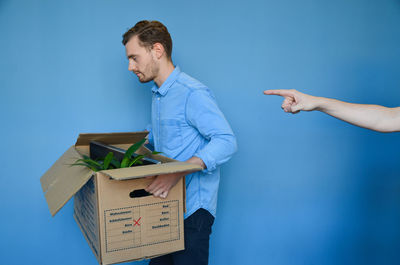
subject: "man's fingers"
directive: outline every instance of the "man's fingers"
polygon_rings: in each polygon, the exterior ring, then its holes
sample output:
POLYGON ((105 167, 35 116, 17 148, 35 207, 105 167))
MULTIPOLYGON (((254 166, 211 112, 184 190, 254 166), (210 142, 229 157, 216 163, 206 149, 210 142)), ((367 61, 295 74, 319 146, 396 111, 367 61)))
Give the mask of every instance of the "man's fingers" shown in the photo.
POLYGON ((148 192, 152 193, 153 194, 154 194, 158 191, 163 191, 164 189, 164 187, 159 183, 157 183, 157 184, 150 188, 148 192))
POLYGON ((291 108, 292 113, 294 113, 294 114, 299 112, 303 107, 299 104, 295 104, 297 105, 292 105, 291 108))
POLYGON ((153 176, 148 178, 154 178, 154 179, 145 189, 147 192, 152 193, 157 189, 159 184, 157 180, 157 176, 153 176))
POLYGON ((288 113, 292 112, 291 106, 287 106, 283 107, 283 110, 286 112, 290 112, 288 113))
POLYGON ((294 102, 293 98, 289 97, 287 99, 286 97, 282 103, 282 105, 288 105, 289 106, 293 104, 294 102))
POLYGON ((161 193, 160 197, 165 199, 168 195, 168 191, 165 191, 161 193))
POLYGON ((165 174, 157 176, 151 183, 147 186, 146 191, 153 194, 154 197, 166 198, 170 189, 175 185, 178 180, 182 177, 181 173, 177 174, 165 174))
POLYGON ((293 104, 282 104, 281 108, 286 112, 292 113, 295 114, 299 112, 300 112, 300 109, 301 111, 303 107, 299 104, 295 104, 291 103, 293 104))
POLYGON ((157 191, 161 189, 161 185, 160 184, 157 180, 156 178, 146 189, 146 191, 153 194, 157 191))
POLYGON ((286 104, 282 104, 281 107, 283 110, 287 111, 288 110, 290 106, 286 104))
POLYGON ((159 197, 165 199, 167 197, 169 192, 166 190, 160 189, 156 191, 153 194, 154 197, 159 197))
POLYGON ((266 95, 276 95, 286 97, 294 97, 294 92, 292 90, 282 89, 273 89, 269 90, 265 90, 264 93, 266 95))
POLYGON ((292 105, 293 107, 294 102, 293 98, 289 97, 288 98, 284 98, 286 99, 282 102, 281 108, 286 112, 290 112, 291 110, 292 105))
POLYGON ((159 196, 165 192, 161 189, 157 189, 153 194, 153 196, 157 197, 161 197, 159 196))

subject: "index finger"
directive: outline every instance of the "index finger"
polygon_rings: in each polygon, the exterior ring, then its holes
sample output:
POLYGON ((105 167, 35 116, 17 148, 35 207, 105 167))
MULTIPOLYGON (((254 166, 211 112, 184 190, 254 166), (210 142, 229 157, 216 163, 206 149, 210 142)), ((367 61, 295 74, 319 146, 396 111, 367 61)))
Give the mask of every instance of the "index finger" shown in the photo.
POLYGON ((294 95, 295 94, 291 91, 286 89, 272 89, 270 90, 265 90, 264 93, 266 95, 276 95, 285 97, 289 97, 289 96, 293 97, 294 95))

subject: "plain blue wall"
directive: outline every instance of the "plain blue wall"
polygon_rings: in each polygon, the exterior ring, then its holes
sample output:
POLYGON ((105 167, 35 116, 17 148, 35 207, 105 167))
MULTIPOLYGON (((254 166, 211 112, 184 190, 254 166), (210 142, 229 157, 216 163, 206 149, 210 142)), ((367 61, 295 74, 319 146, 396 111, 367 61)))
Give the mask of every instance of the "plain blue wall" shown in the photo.
POLYGON ((155 19, 167 24, 174 41, 173 60, 186 72, 212 88, 222 109, 238 138, 239 150, 232 160, 222 167, 218 213, 211 240, 210 264, 334 265, 339 264, 400 264, 400 133, 384 134, 370 131, 349 125, 321 113, 285 114, 280 108, 281 98, 262 96, 262 90, 269 88, 296 88, 308 93, 361 103, 375 103, 393 107, 400 105, 400 0, 372 1, 368 0, 242 1, 93 1, 22 1, 0 0, 0 101, 2 150, 1 154, 0 214, 1 238, 0 242, 1 264, 93 264, 97 263, 73 218, 71 200, 53 219, 49 213, 39 182, 41 176, 82 132, 116 132, 141 130, 150 121, 150 84, 142 85, 129 71, 120 36, 140 19, 155 19))

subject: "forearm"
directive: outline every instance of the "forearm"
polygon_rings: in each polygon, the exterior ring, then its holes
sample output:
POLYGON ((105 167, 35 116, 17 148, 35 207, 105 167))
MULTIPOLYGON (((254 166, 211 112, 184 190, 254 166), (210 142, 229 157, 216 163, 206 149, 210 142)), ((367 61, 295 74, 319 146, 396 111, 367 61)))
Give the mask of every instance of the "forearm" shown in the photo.
POLYGON ((204 169, 206 168, 206 166, 204 162, 201 158, 194 156, 192 157, 186 161, 186 162, 199 165, 200 166, 204 169))
POLYGON ((400 107, 396 108, 389 108, 377 105, 357 104, 349 103, 333 99, 320 97, 315 99, 316 101, 316 110, 322 111, 332 116, 355 125, 369 129, 382 132, 391 132, 400 130, 400 107))
POLYGON ((205 147, 197 152, 194 156, 199 157, 204 163, 207 171, 212 171, 222 164, 228 161, 237 150, 237 146, 236 137, 232 134, 227 135, 213 136, 205 147))

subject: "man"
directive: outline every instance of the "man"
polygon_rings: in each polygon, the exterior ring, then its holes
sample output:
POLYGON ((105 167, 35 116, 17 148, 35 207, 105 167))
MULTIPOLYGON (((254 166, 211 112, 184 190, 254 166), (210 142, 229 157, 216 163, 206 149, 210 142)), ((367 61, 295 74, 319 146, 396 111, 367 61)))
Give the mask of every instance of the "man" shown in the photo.
MULTIPOLYGON (((209 238, 216 211, 217 196, 220 176, 219 166, 229 160, 232 155, 236 150, 236 139, 228 123, 219 109, 212 93, 208 88, 195 79, 180 71, 179 67, 175 67, 171 59, 172 47, 172 40, 166 27, 158 21, 140 21, 123 35, 123 42, 129 62, 129 71, 133 72, 142 83, 154 81, 152 104, 152 121, 149 127, 149 141, 157 151, 163 152, 166 156, 179 160, 200 165, 205 170, 186 175, 186 201, 187 211, 184 216, 185 250, 150 260, 150 264, 208 264, 209 244, 209 238)), ((185 173, 156 176, 146 190, 156 196, 166 199, 169 191, 185 173)))
POLYGON ((286 112, 293 113, 295 114, 301 111, 309 111, 318 110, 349 123, 365 128, 381 132, 393 132, 400 131, 400 107, 393 108, 389 108, 377 105, 355 104, 328 98, 311 96, 294 90, 284 90, 268 90, 264 91, 264 94, 269 95, 278 95, 284 97, 284 100, 281 107, 286 112))

